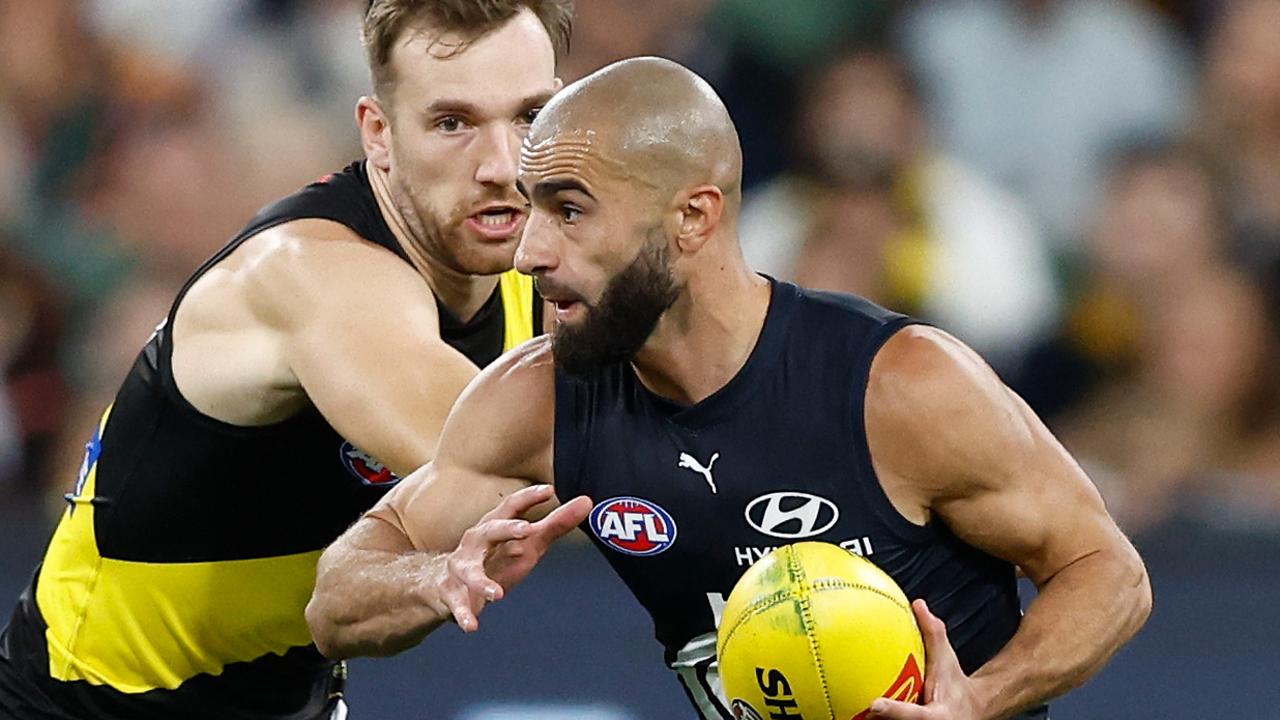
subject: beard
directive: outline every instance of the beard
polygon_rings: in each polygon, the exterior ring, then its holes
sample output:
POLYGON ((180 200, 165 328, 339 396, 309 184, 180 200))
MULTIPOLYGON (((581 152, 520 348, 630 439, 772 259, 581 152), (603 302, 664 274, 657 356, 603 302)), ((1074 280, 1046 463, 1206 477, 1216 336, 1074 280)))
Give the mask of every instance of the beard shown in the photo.
POLYGON ((499 188, 487 188, 451 205, 443 206, 423 192, 414 190, 415 185, 404 183, 397 188, 398 205, 408 225, 412 239, 432 259, 457 273, 469 275, 494 275, 510 270, 523 225, 519 225, 509 238, 500 242, 479 237, 465 224, 471 214, 484 205, 498 203, 518 209, 525 206, 524 198, 499 188))
POLYGON ((653 242, 654 232, 632 262, 609 281, 597 302, 589 307, 582 321, 576 326, 561 325, 552 333, 552 350, 556 365, 575 377, 589 375, 608 366, 629 361, 647 340, 661 317, 675 302, 680 294, 670 270, 667 244, 658 229, 659 242, 653 242))
MULTIPOLYGON (((519 242, 521 225, 509 238, 502 241, 488 240, 479 237, 466 225, 472 205, 454 209, 443 216, 431 215, 425 208, 421 219, 423 243, 428 253, 435 259, 455 272, 468 275, 494 275, 510 270, 513 266, 515 249, 519 242)), ((520 207, 516 202, 507 201, 511 206, 520 207)))

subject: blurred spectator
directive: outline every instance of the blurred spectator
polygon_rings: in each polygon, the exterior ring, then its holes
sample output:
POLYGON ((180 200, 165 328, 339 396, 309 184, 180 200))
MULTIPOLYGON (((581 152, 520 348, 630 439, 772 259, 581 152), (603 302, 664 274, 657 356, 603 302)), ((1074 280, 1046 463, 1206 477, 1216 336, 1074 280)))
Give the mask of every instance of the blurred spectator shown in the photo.
POLYGON ((1209 43, 1203 78, 1199 121, 1196 129, 1198 139, 1213 156, 1220 186, 1227 190, 1229 216, 1237 239, 1236 249, 1251 267, 1259 268, 1280 262, 1280 0, 1237 0, 1227 3, 1209 43))
POLYGON ((0 233, 0 497, 10 491, 31 492, 39 489, 52 447, 63 425, 69 399, 66 385, 58 363, 62 338, 58 300, 37 271, 5 250, 5 237, 0 233))
POLYGON ((0 191, 0 226, 18 230, 0 246, 29 259, 65 300, 67 334, 51 354, 74 384, 76 398, 69 412, 46 387, 32 396, 30 383, 9 386, 9 399, 29 440, 32 407, 57 408, 56 421, 42 430, 39 457, 28 457, 28 476, 51 477, 45 455, 52 452, 52 484, 60 490, 74 476, 81 445, 150 331, 163 318, 176 291, 188 274, 266 203, 359 155, 352 115, 357 95, 369 86, 358 37, 363 2, 353 0, 307 3, 300 6, 288 33, 268 27, 279 18, 250 14, 248 4, 132 0, 122 3, 67 0, 0 4, 0 140, 6 140, 0 159, 13 162, 12 182, 0 191), (353 55, 360 77, 334 68, 353 55), (329 36, 343 33, 340 52, 325 51, 329 36))
POLYGON ((1131 372, 1138 359, 1141 328, 1166 301, 1171 290, 1223 264, 1225 234, 1217 197, 1204 165, 1187 150, 1162 140, 1138 142, 1116 153, 1093 226, 1082 244, 1086 256, 1080 277, 1073 285, 1064 324, 1055 337, 1034 352, 1014 386, 1040 414, 1052 418, 1089 393, 1099 382, 1131 372))
POLYGON ((575 21, 570 53, 561 61, 558 72, 566 83, 576 81, 609 63, 629 57, 648 55, 659 55, 695 65, 699 64, 695 57, 705 43, 703 20, 715 0, 590 0, 575 3, 575 21))
POLYGON ((13 215, 3 221, 18 232, 9 240, 14 248, 37 265, 67 298, 68 321, 75 328, 86 328, 100 302, 117 288, 130 271, 131 260, 105 225, 95 222, 84 204, 101 183, 100 166, 125 118, 148 116, 149 100, 174 85, 150 72, 145 79, 133 71, 150 69, 144 62, 131 62, 128 53, 115 53, 98 40, 82 17, 83 5, 76 0, 52 0, 36 3, 0 3, 0 110, 13 132, 11 153, 19 157, 12 174, 13 215))
POLYGON ((1253 507, 1280 515, 1280 469, 1271 439, 1280 429, 1280 406, 1275 373, 1275 340, 1261 290, 1231 266, 1225 255, 1226 235, 1209 173, 1195 155, 1178 146, 1154 143, 1130 148, 1117 157, 1094 231, 1087 237, 1088 264, 1063 333, 1051 352, 1038 354, 1039 366, 1022 391, 1031 403, 1055 411, 1081 397, 1085 400, 1052 423, 1071 451, 1087 465, 1125 528, 1135 533, 1150 529, 1185 509, 1189 499, 1225 498, 1248 487, 1253 507))
POLYGON ((1162 17, 1132 0, 970 0, 963 2, 929 2, 916 5, 902 24, 904 46, 922 77, 942 145, 1027 200, 1064 251, 1071 252, 1088 209, 1096 204, 1107 149, 1124 138, 1144 134, 1172 134, 1181 127, 1190 105, 1191 58, 1187 47, 1162 17))
POLYGON ((1270 517, 1273 526, 1280 527, 1280 465, 1275 438, 1280 431, 1276 375, 1275 343, 1258 290, 1244 276, 1223 268, 1206 268, 1164 290, 1161 304, 1151 308, 1142 329, 1137 368, 1132 373, 1104 386, 1058 428, 1066 446, 1090 469, 1122 527, 1131 532, 1147 531, 1176 515, 1204 515, 1203 508, 1218 507, 1237 517, 1270 517))
POLYGON ((893 3, 883 0, 814 0, 782 6, 771 0, 719 0, 713 18, 714 25, 727 41, 765 64, 791 74, 801 73, 807 68, 829 59, 851 40, 866 40, 877 33, 891 12, 893 3))
POLYGON ((862 294, 898 310, 923 315, 967 341, 996 365, 1008 367, 1037 336, 1052 327, 1056 311, 1056 295, 1047 251, 1036 227, 1020 205, 967 168, 934 150, 907 71, 894 55, 878 48, 844 52, 819 73, 801 104, 801 116, 795 128, 796 169, 747 196, 741 223, 744 251, 755 268, 811 286, 862 294))

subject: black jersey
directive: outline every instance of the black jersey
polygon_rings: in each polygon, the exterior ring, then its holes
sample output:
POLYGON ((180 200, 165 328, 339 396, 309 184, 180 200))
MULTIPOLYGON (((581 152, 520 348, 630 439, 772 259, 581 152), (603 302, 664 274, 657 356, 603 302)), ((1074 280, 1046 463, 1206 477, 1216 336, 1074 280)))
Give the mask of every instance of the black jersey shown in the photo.
MULTIPOLYGON (((329 219, 408 261, 377 208, 363 163, 357 163, 268 207, 190 279, 139 357, 90 441, 78 480, 43 562, 0 641, 0 718, 108 720, 308 720, 326 716, 339 693, 342 667, 321 657, 313 647, 303 611, 312 591, 319 552, 399 480, 387 468, 340 436, 313 406, 271 426, 239 427, 203 415, 180 394, 171 371, 173 317, 185 292, 201 276, 257 232, 303 217, 329 219)), ((442 338, 481 366, 530 336, 537 322, 531 279, 509 273, 477 316, 464 324, 440 306, 442 338)))
POLYGON ((903 518, 889 502, 872 468, 863 422, 863 405, 871 361, 885 340, 912 320, 854 297, 810 291, 774 281, 771 304, 756 346, 741 371, 719 391, 695 406, 678 406, 646 390, 627 363, 614 366, 582 380, 557 371, 554 469, 557 495, 565 500, 584 493, 597 503, 583 528, 651 616, 667 662, 678 674, 691 700, 707 718, 730 718, 719 689, 715 660, 716 629, 725 597, 748 566, 778 545, 804 540, 829 541, 871 560, 893 577, 910 598, 923 598, 944 621, 966 673, 992 657, 1016 631, 1021 617, 1014 567, 961 542, 939 521, 921 527, 903 518))

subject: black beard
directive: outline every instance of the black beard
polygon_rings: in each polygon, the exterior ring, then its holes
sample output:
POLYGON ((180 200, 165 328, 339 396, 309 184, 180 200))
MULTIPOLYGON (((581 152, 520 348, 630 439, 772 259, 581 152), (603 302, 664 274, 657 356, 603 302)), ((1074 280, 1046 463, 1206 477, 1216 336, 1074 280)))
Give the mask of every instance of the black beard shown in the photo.
POLYGON ((552 335, 552 349, 556 366, 575 376, 586 376, 611 365, 629 361, 651 335, 662 314, 674 304, 680 294, 668 265, 668 249, 664 241, 645 244, 630 264, 610 280, 597 303, 588 307, 583 320, 578 326, 559 326, 552 335))

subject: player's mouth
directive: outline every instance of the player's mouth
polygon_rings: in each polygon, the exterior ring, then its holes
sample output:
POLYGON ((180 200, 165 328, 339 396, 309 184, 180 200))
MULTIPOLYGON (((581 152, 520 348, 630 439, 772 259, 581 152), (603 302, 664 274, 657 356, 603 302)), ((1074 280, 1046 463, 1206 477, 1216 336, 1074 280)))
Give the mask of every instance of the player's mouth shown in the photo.
POLYGON ((518 233, 525 214, 521 209, 508 205, 499 205, 486 208, 468 217, 466 223, 472 230, 485 239, 499 241, 505 241, 510 239, 518 233))
MULTIPOLYGON (((581 298, 570 292, 558 293, 543 295, 543 299, 547 301, 552 307, 555 318, 562 323, 573 319, 585 313, 588 305, 581 298)), ((540 283, 539 291, 540 295, 545 290, 550 290, 544 283, 540 283)))
POLYGON ((562 323, 570 321, 584 313, 585 313, 586 304, 579 300, 569 300, 554 300, 550 301, 554 309, 554 313, 558 322, 562 323))

